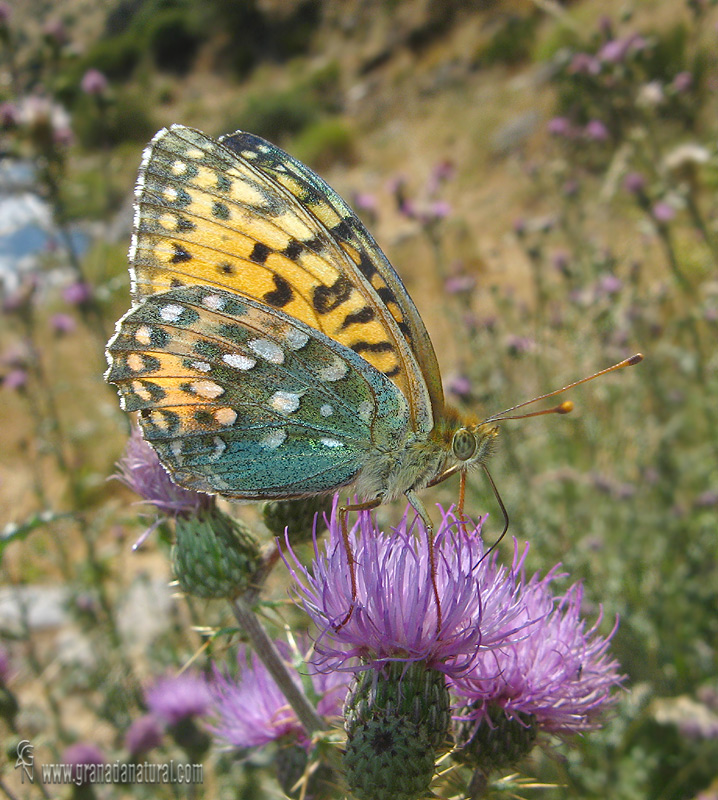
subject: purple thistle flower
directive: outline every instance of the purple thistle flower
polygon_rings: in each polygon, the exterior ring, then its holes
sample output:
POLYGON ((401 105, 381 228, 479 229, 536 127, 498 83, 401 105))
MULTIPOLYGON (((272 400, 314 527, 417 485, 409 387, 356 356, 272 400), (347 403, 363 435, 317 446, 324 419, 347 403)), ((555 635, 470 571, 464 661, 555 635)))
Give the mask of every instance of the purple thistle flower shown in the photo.
POLYGON ((6 686, 12 674, 11 663, 9 653, 4 647, 0 646, 0 686, 6 686))
POLYGON ((162 727, 156 717, 151 714, 145 714, 132 722, 125 735, 124 744, 126 748, 132 757, 136 757, 144 754, 160 745, 162 740, 162 727))
POLYGON ((676 215, 676 211, 674 207, 668 203, 661 201, 653 206, 652 211, 653 217, 660 223, 668 223, 674 219, 676 215))
POLYGON ((0 2, 0 24, 4 25, 8 23, 12 15, 12 11, 10 5, 4 2, 0 2))
POLYGON ((356 209, 361 212, 376 212, 377 206, 376 197, 372 194, 364 192, 356 192, 353 198, 353 203, 356 209))
POLYGON ((100 96, 104 94, 108 87, 108 82, 106 76, 97 69, 92 68, 87 70, 82 79, 80 84, 82 91, 91 96, 100 96))
POLYGON ((480 652, 470 671, 463 675, 452 677, 453 689, 473 709, 463 718, 480 720, 487 719, 490 707, 500 706, 509 718, 522 714, 532 715, 543 730, 559 733, 570 733, 597 727, 599 714, 616 701, 614 690, 624 679, 618 672, 618 663, 607 654, 609 643, 617 627, 605 638, 597 631, 603 614, 589 630, 580 615, 582 587, 576 583, 563 597, 554 597, 549 584, 557 577, 556 567, 541 581, 536 574, 521 591, 526 617, 522 638, 502 647, 480 652))
POLYGON ((641 173, 633 171, 626 174, 623 182, 623 186, 626 191, 632 194, 639 194, 644 191, 646 184, 646 179, 641 173))
POLYGON ((426 190, 427 196, 431 197, 435 195, 441 185, 452 178, 455 172, 455 166, 451 160, 445 159, 435 165, 428 180, 426 190))
POLYGON ((2 386, 10 390, 19 391, 25 388, 28 378, 28 374, 26 370, 17 368, 9 371, 2 380, 2 386))
POLYGON ((462 398, 468 398, 471 394, 471 390, 472 388, 470 379, 467 376, 458 374, 450 377, 447 381, 447 391, 456 396, 462 398))
POLYGON ((478 649, 495 646, 517 631, 513 624, 519 610, 514 579, 517 563, 511 571, 496 566, 495 560, 483 561, 484 549, 480 534, 481 524, 463 526, 451 512, 444 514, 433 543, 436 566, 436 583, 441 605, 441 622, 439 626, 430 570, 426 535, 420 519, 409 526, 406 513, 401 523, 388 536, 375 529, 370 513, 360 513, 349 537, 356 564, 357 594, 354 602, 335 499, 327 540, 320 551, 317 539, 311 570, 302 566, 286 540, 287 557, 283 557, 295 580, 298 600, 321 631, 312 661, 320 669, 341 669, 348 658, 359 657, 365 665, 376 669, 389 662, 425 662, 428 667, 447 673, 465 671, 478 649), (352 615, 344 621, 353 603, 352 615), (420 535, 413 536, 414 526, 420 535))
POLYGON ((16 127, 19 121, 19 113, 16 105, 11 102, 4 102, 0 104, 0 127, 7 129, 16 127))
POLYGON ((190 672, 185 672, 175 676, 171 676, 159 679, 145 690, 145 701, 148 708, 157 718, 168 725, 174 725, 188 718, 206 715, 211 705, 211 695, 207 682, 204 677, 190 672))
POLYGON ((621 280, 613 274, 608 273, 599 277, 595 285, 594 290, 596 297, 609 297, 621 291, 623 285, 621 280))
POLYGON ((87 782, 87 772, 86 767, 105 764, 106 760, 103 754, 95 744, 84 742, 79 742, 67 748, 63 753, 61 759, 62 763, 71 766, 72 777, 72 781, 84 786, 87 782))
MULTIPOLYGON (((238 677, 227 676, 217 666, 213 666, 214 675, 210 685, 214 721, 208 727, 218 741, 227 747, 240 749, 261 746, 285 736, 292 736, 296 743, 308 748, 310 744, 305 730, 267 669, 254 653, 250 660, 248 648, 238 651, 237 659, 240 670, 238 677)), ((350 677, 345 673, 332 672, 326 675, 313 672, 310 677, 315 690, 320 697, 317 708, 318 713, 327 718, 340 716, 350 677)), ((286 662, 293 679, 298 687, 302 686, 300 674, 292 664, 291 653, 285 642, 275 642, 276 646, 286 662)))
POLYGON ((57 334, 64 335, 73 332, 76 327, 76 320, 71 316, 64 313, 56 313, 50 319, 50 326, 57 334))
POLYGON ((565 117, 555 117, 548 122, 547 126, 547 130, 551 135, 568 138, 572 137, 575 133, 574 128, 570 120, 565 117))
POLYGON ((127 443, 125 452, 117 464, 119 471, 115 477, 163 513, 174 516, 183 515, 195 515, 210 507, 213 501, 211 496, 183 488, 173 482, 161 464, 155 451, 142 437, 140 430, 135 427, 127 443))
POLYGON ((693 83, 693 74, 687 71, 682 71, 675 76, 671 85, 674 91, 679 94, 682 94, 689 91, 692 87, 693 83))
POLYGON ((510 354, 517 356, 535 351, 536 343, 531 337, 524 337, 513 334, 506 338, 506 345, 510 354))
POLYGON ((474 276, 466 274, 456 274, 446 278, 444 285, 445 291, 449 294, 458 294, 471 292, 476 286, 476 279, 474 276))
POLYGON ((601 66, 599 59, 588 53, 581 52, 574 55, 568 68, 569 74, 577 74, 596 75, 600 72, 601 66))
POLYGON ((63 298, 69 305, 82 305, 88 302, 92 296, 92 287, 87 283, 79 281, 66 287, 62 293, 63 298))
POLYGON ((592 141, 601 142, 609 140, 609 133, 608 129, 602 121, 595 119, 588 122, 584 129, 584 134, 586 138, 592 141))
POLYGON ((65 45, 69 40, 66 28, 62 20, 58 19, 54 19, 47 22, 43 27, 43 34, 48 39, 59 45, 65 45))

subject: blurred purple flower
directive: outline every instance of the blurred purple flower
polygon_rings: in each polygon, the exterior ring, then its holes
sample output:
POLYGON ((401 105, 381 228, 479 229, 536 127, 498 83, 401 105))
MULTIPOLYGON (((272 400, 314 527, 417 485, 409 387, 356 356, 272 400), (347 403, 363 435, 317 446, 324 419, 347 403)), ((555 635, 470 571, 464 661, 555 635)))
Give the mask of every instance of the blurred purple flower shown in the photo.
POLYGON ((445 280, 444 287, 445 291, 449 294, 456 294, 470 292, 476 287, 476 280, 473 276, 465 274, 457 274, 450 276, 445 280))
POLYGON ((441 185, 452 178, 455 172, 455 166, 451 160, 446 159, 437 163, 434 167, 430 175, 427 185, 427 195, 430 197, 434 196, 439 189, 441 185))
POLYGON ((572 733, 598 727, 600 714, 617 701, 615 690, 624 678, 618 673, 618 663, 606 654, 618 622, 608 636, 601 636, 597 631, 603 615, 588 630, 580 614, 582 587, 576 583, 564 596, 554 597, 550 585, 557 576, 555 568, 541 581, 537 575, 521 587, 526 626, 520 639, 504 646, 480 653, 471 670, 461 676, 450 676, 454 690, 470 706, 463 719, 487 720, 491 707, 501 707, 509 719, 518 714, 533 715, 541 729, 557 733, 572 733))
POLYGON ((563 185, 562 189, 562 193, 567 197, 572 197, 576 195, 580 189, 580 185, 578 181, 574 179, 568 179, 563 185))
POLYGON ((56 144, 68 144, 72 138, 69 115, 65 108, 43 95, 35 94, 22 98, 17 106, 17 120, 19 125, 28 130, 32 138, 40 145, 44 147, 50 142, 56 144))
POLYGON ((588 122, 584 129, 584 134, 589 140, 602 142, 609 139, 609 131, 602 121, 595 119, 588 122))
POLYGON ((17 127, 19 119, 19 113, 16 105, 11 102, 4 102, 0 104, 0 126, 5 129, 17 127))
MULTIPOLYGON (((212 701, 211 711, 214 721, 207 726, 221 745, 239 749, 261 746, 287 735, 292 735, 297 743, 309 748, 310 744, 304 728, 266 668, 256 655, 252 654, 250 662, 248 649, 244 648, 237 653, 239 672, 235 678, 225 674, 214 664, 213 669, 214 674, 210 686, 212 701)), ((340 717, 350 678, 349 673, 333 671, 325 675, 312 671, 309 676, 319 699, 317 706, 318 713, 328 719, 340 717)), ((290 651, 285 642, 275 642, 298 688, 302 686, 301 677, 293 663, 290 651)))
POLYGON ((598 297, 608 297, 617 293, 621 290, 623 285, 621 280, 613 274, 607 273, 599 277, 594 288, 595 295, 598 297))
POLYGON ((575 54, 572 59, 568 69, 569 74, 577 74, 596 75, 600 72, 601 66, 600 61, 595 56, 588 53, 581 52, 575 54))
POLYGON ((364 192, 356 192, 353 199, 355 208, 359 211, 368 212, 375 212, 377 207, 376 197, 372 194, 364 192))
POLYGON ((646 184, 646 178, 640 173, 635 171, 627 173, 623 181, 623 186, 626 191, 632 194, 639 194, 644 191, 646 184))
POLYGON ((6 648, 0 645, 0 686, 6 686, 11 676, 12 672, 9 653, 6 648))
POLYGON ((562 250, 557 250, 552 254, 551 259, 553 267, 564 275, 568 275, 569 273, 570 255, 568 251, 562 250))
POLYGON ((99 96, 105 93, 108 87, 108 81, 104 74, 97 69, 91 68, 85 72, 80 84, 82 91, 89 95, 95 96, 99 96))
POLYGON ((119 471, 114 476, 149 503, 155 506, 160 512, 173 516, 183 515, 190 516, 198 514, 212 505, 214 499, 209 495, 186 489, 175 484, 170 478, 152 447, 143 439, 139 428, 134 427, 123 455, 117 464, 119 471))
POLYGON ((463 399, 469 397, 471 394, 471 382, 469 378, 464 375, 457 375, 450 377, 447 381, 447 392, 463 399))
POLYGON ((524 337, 516 335, 509 335, 506 340, 506 346, 510 354, 515 355, 520 355, 533 352, 535 348, 535 341, 530 337, 524 337))
POLYGON ((709 508, 718 505, 718 491, 714 490, 707 490, 697 497, 694 504, 696 508, 709 508))
POLYGON ((144 697, 148 709, 160 720, 169 725, 174 725, 190 717, 201 717, 207 713, 211 705, 211 696, 207 681, 204 677, 190 672, 185 672, 178 675, 158 679, 155 683, 145 689, 144 697))
POLYGON ((605 63, 618 63, 625 60, 629 54, 638 52, 647 46, 647 42, 643 37, 638 34, 632 34, 626 37, 611 40, 604 44, 598 53, 598 58, 605 63))
POLYGON ((10 390, 18 391, 25 388, 28 378, 28 374, 25 370, 18 368, 9 371, 2 380, 3 387, 10 390))
POLYGON ((85 786, 88 782, 88 772, 85 767, 105 764, 106 760, 103 754, 97 746, 91 743, 79 742, 65 749, 61 758, 62 764, 71 765, 72 781, 85 786))
POLYGON ((140 756, 161 745, 163 733, 162 727, 156 717, 151 714, 146 714, 137 718, 132 722, 125 735, 124 741, 124 745, 132 757, 140 756))
POLYGON ((674 91, 679 94, 687 92, 692 88, 693 82, 693 76, 691 72, 685 71, 679 73, 675 76, 671 85, 674 91))
POLYGON ((59 45, 65 45, 69 40, 66 28, 62 20, 58 19, 54 19, 47 22, 43 27, 43 34, 46 38, 59 45))
POLYGON ((8 23, 12 15, 12 10, 8 3, 0 2, 0 24, 4 25, 8 23))
POLYGON ((422 210, 419 215, 423 224, 431 224, 444 219, 451 214, 451 205, 445 201, 438 200, 430 203, 428 207, 422 210))
POLYGON ((418 519, 410 525, 405 514, 401 523, 387 536, 375 528, 369 512, 360 512, 349 537, 356 562, 357 596, 353 599, 345 548, 335 500, 327 539, 321 549, 315 539, 313 564, 309 570, 301 564, 286 539, 284 560, 296 582, 295 592, 299 602, 320 629, 312 662, 321 670, 341 669, 348 658, 359 657, 365 666, 377 669, 389 662, 423 662, 430 668, 447 673, 464 671, 479 649, 496 646, 516 633, 514 621, 519 611, 514 576, 521 559, 516 559, 511 571, 496 565, 496 560, 482 560, 484 549, 480 534, 481 524, 460 524, 453 512, 444 512, 433 543, 436 566, 436 584, 441 605, 440 624, 429 569, 429 555, 423 523, 418 519))
POLYGON ((520 237, 526 233, 526 222, 524 218, 517 218, 512 222, 512 227, 515 234, 520 237))
POLYGON ((551 135, 569 138, 573 136, 575 132, 573 125, 569 119, 565 117, 555 117, 548 122, 547 126, 547 130, 551 135))
POLYGON ((659 223, 667 223, 673 220, 676 215, 676 211, 673 206, 665 202, 662 201, 655 204, 652 209, 653 216, 659 223))
POLYGON ((76 320, 71 316, 64 313, 55 313, 50 319, 50 327, 57 333, 63 335, 73 332, 76 328, 76 320))
POLYGON ((91 285, 83 281, 79 281, 65 287, 62 292, 63 299, 69 304, 74 305, 82 305, 88 302, 91 298, 93 293, 91 285))

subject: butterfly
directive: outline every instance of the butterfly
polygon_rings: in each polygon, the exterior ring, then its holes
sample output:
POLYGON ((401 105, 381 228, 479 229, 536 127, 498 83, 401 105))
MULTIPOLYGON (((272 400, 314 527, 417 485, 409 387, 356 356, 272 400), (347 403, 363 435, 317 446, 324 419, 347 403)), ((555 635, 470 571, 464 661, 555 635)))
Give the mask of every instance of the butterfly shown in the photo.
POLYGON ((156 134, 144 152, 137 182, 133 239, 129 253, 133 307, 119 322, 107 349, 109 368, 105 378, 118 387, 125 411, 137 411, 143 433, 176 483, 186 488, 244 500, 301 498, 350 486, 366 502, 345 508, 367 508, 405 496, 424 522, 429 535, 434 526, 418 492, 459 472, 464 480, 467 469, 484 464, 497 437, 500 414, 484 420, 463 416, 445 402, 436 354, 424 324, 401 279, 355 213, 318 175, 283 150, 255 135, 239 131, 216 140, 195 129, 175 125, 156 134))

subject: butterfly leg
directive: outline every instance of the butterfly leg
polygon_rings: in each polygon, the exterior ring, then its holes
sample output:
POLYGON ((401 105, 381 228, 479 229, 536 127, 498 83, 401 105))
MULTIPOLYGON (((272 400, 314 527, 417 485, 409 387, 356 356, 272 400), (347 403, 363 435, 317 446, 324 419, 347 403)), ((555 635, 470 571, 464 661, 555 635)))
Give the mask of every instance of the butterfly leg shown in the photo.
POLYGON ((457 517, 460 523, 466 524, 467 520, 464 514, 464 510, 466 487, 466 470, 462 470, 460 473, 459 498, 457 508, 457 517))
POLYGON ((362 503, 344 506, 339 507, 339 515, 342 538, 347 558, 347 563, 349 568, 352 598, 351 605, 347 614, 336 629, 338 632, 350 619, 353 612, 357 595, 357 589, 355 561, 348 533, 347 520, 347 516, 350 511, 355 511, 370 510, 377 507, 381 504, 381 498, 377 498, 362 503))
POLYGON ((429 553, 430 577, 437 610, 437 631, 441 628, 442 620, 441 606, 436 579, 436 563, 434 547, 434 528, 433 523, 423 503, 416 493, 412 490, 408 490, 405 494, 410 504, 415 510, 424 524, 427 537, 427 542, 429 553))

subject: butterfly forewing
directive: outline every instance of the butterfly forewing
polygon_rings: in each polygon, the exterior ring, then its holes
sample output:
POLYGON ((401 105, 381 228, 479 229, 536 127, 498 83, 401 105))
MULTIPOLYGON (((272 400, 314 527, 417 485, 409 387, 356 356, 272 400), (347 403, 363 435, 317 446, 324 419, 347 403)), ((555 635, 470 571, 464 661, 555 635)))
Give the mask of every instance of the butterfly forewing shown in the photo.
POLYGON ((127 411, 138 411, 145 438, 151 442, 176 482, 189 488, 240 498, 292 497, 334 489, 352 482, 373 448, 390 449, 403 440, 409 426, 409 407, 398 388, 357 354, 301 322, 258 302, 209 286, 185 286, 148 297, 124 317, 108 347, 111 367, 106 378, 119 387, 127 411))
POLYGON ((280 150, 254 137, 245 141, 237 134, 227 138, 223 145, 192 129, 177 126, 159 133, 146 151, 137 190, 136 231, 130 256, 133 264, 133 293, 137 301, 185 284, 220 287, 245 296, 306 324, 357 353, 378 372, 388 377, 407 399, 414 429, 428 431, 433 423, 430 388, 440 384, 428 336, 398 277, 356 218, 323 182, 280 150), (429 349, 419 364, 412 348, 424 341, 429 349), (321 191, 332 193, 323 203, 321 191))

